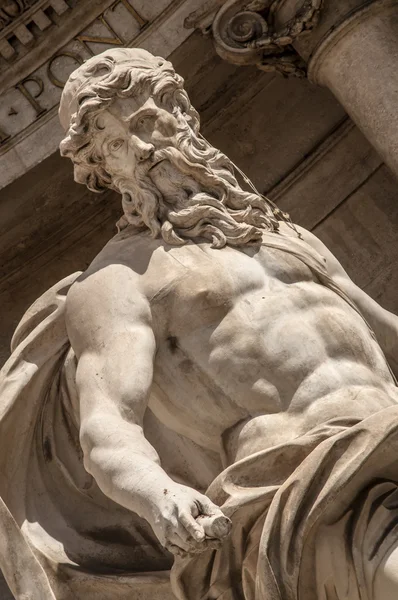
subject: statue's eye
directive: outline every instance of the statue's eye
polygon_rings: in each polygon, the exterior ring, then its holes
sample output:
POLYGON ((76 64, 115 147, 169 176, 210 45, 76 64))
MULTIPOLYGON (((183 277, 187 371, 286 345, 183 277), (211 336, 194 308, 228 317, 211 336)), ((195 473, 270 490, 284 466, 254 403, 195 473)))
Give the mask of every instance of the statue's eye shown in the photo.
POLYGON ((123 139, 119 138, 110 142, 108 146, 109 150, 113 152, 118 150, 122 147, 124 142, 123 139))

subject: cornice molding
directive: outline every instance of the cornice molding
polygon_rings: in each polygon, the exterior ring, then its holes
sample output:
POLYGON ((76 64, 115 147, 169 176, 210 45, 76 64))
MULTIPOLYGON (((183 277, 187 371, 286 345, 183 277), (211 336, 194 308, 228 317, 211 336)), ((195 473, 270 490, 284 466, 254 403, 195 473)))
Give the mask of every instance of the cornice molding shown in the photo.
MULTIPOLYGON (((50 11, 60 17, 66 12, 70 10, 70 6, 63 0, 8 0, 0 10, 0 53, 5 63, 13 63, 26 54, 27 50, 42 40, 47 29, 54 25, 54 20, 50 15, 50 11), (14 5, 15 9, 15 16, 7 21, 2 15, 5 14, 5 4, 10 5, 14 5), (39 33, 34 33, 35 28, 39 33), (16 13, 18 7, 20 12, 16 13)), ((5 64, 0 70, 5 71, 5 64)))
POLYGON ((379 169, 383 161, 350 118, 345 118, 301 161, 274 186, 263 192, 277 204, 280 209, 291 214, 292 218, 308 229, 313 230, 323 222, 379 169))
POLYGON ((87 26, 100 14, 114 4, 116 0, 80 0, 70 6, 63 0, 39 0, 36 4, 22 15, 6 29, 0 32, 0 50, 3 60, 0 64, 0 88, 5 89, 15 85, 22 80, 30 75, 40 64, 49 59, 87 26), (15 31, 24 32, 26 43, 21 42, 15 31), (36 25, 40 18, 41 27, 31 27, 32 23, 36 25))

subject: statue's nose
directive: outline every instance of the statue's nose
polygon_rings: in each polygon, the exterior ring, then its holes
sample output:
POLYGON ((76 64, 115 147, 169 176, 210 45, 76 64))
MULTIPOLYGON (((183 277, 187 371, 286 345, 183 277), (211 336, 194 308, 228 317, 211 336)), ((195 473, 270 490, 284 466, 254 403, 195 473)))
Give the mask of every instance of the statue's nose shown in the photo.
POLYGON ((144 141, 133 135, 133 142, 136 156, 138 161, 141 162, 147 160, 153 153, 155 149, 153 144, 144 141))

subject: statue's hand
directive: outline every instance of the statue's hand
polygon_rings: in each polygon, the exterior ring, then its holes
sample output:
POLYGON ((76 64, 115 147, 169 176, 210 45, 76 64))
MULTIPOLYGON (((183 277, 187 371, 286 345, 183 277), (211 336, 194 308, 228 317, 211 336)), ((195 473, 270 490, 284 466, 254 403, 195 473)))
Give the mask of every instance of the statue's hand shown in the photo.
POLYGON ((221 510, 204 495, 191 488, 182 485, 174 484, 163 491, 154 509, 150 523, 161 544, 172 553, 180 556, 202 552, 209 548, 218 548, 229 534, 231 529, 231 521, 223 514, 221 510))

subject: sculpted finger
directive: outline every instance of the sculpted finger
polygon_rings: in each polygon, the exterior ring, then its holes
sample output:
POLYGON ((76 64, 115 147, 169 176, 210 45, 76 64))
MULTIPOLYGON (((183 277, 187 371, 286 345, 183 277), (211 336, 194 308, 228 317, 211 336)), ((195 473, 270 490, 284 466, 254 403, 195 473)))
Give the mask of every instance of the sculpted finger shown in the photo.
POLYGON ((196 542, 202 542, 205 538, 205 532, 203 528, 200 523, 193 518, 193 516, 188 513, 182 513, 179 519, 182 526, 185 532, 183 533, 179 531, 179 535, 184 538, 183 539, 187 540, 192 537, 196 542))
POLYGON ((192 540, 188 554, 199 554, 204 552, 208 550, 215 550, 219 549, 223 546, 224 540, 215 538, 206 538, 202 543, 198 543, 192 540))
POLYGON ((196 501, 198 505, 200 512, 199 516, 205 515, 207 516, 211 516, 215 515, 219 516, 223 515, 221 509, 217 506, 205 495, 201 494, 199 498, 196 501))

